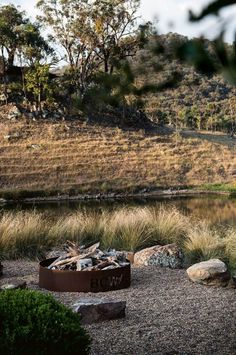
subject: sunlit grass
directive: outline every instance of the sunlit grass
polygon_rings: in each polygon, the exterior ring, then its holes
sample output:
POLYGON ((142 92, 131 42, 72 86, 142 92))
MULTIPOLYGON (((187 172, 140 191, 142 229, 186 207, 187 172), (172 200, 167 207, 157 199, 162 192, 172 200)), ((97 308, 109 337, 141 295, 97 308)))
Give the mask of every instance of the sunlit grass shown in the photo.
POLYGON ((4 213, 0 220, 0 256, 5 257, 11 258, 28 257, 34 257, 43 255, 45 250, 50 248, 52 246, 52 242, 50 238, 48 238, 48 221, 46 217, 41 214, 34 212, 7 212, 9 213, 4 213))
POLYGON ((43 251, 53 246, 61 245, 67 240, 71 240, 80 244, 91 243, 100 240, 103 248, 113 248, 131 251, 137 251, 144 247, 156 244, 162 244, 176 242, 181 238, 187 226, 187 218, 173 208, 167 210, 154 208, 140 207, 133 208, 129 207, 125 207, 110 212, 106 211, 94 212, 77 211, 53 221, 51 221, 44 216, 35 212, 16 212, 4 213, 0 219, 0 257, 13 257, 41 255, 43 251))
POLYGON ((157 185, 159 188, 192 186, 215 190, 222 190, 221 184, 233 181, 232 174, 235 164, 235 158, 227 145, 219 145, 213 141, 209 141, 189 136, 188 139, 184 136, 176 140, 176 135, 171 135, 169 130, 157 132, 150 135, 144 130, 131 130, 131 131, 96 125, 84 125, 78 120, 70 121, 68 130, 68 122, 29 122, 23 119, 16 122, 1 122, 0 126, 2 134, 0 138, 1 157, 0 162, 2 167, 0 196, 7 199, 15 199, 57 196, 58 193, 69 195, 72 190, 74 196, 80 194, 92 194, 116 192, 129 193, 135 192, 145 189, 156 189, 157 185), (19 137, 7 143, 3 136, 16 133, 19 137))
POLYGON ((230 268, 234 270, 235 272, 236 268, 236 229, 234 228, 229 228, 227 231, 225 238, 225 254, 228 259, 230 268))
POLYGON ((225 243, 220 231, 212 227, 205 221, 201 221, 196 224, 189 227, 183 246, 184 251, 187 256, 191 262, 197 262, 207 260, 214 258, 220 258, 224 257, 224 247, 225 243))
POLYGON ((104 246, 109 247, 113 247, 124 250, 135 251, 145 245, 150 244, 152 235, 149 223, 149 210, 146 208, 122 208, 124 209, 119 209, 109 215, 103 216, 103 225, 104 231, 102 239, 104 246))
POLYGON ((102 239, 106 225, 104 219, 104 215, 98 214, 100 213, 90 212, 91 213, 78 211, 72 213, 69 215, 60 218, 53 224, 49 230, 49 238, 53 240, 55 244, 62 243, 68 240, 74 241, 79 244, 88 243, 102 239))
POLYGON ((183 241, 183 237, 189 228, 190 224, 190 219, 188 218, 175 208, 174 207, 170 208, 165 208, 163 205, 160 209, 152 208, 148 209, 149 215, 149 220, 150 232, 152 235, 152 240, 162 245, 170 243, 174 243, 182 245, 183 241))
POLYGON ((0 217, 0 259, 9 258, 44 258, 47 252, 53 248, 60 246, 67 240, 75 241, 79 244, 86 244, 100 241, 102 249, 114 248, 118 250, 134 251, 153 245, 163 245, 173 243, 177 244, 183 251, 189 264, 213 258, 220 258, 228 263, 231 269, 236 269, 236 228, 213 227, 205 221, 193 220, 173 207, 165 208, 165 206, 157 207, 125 207, 110 211, 78 211, 53 219, 35 211, 25 212, 3 212, 0 217))

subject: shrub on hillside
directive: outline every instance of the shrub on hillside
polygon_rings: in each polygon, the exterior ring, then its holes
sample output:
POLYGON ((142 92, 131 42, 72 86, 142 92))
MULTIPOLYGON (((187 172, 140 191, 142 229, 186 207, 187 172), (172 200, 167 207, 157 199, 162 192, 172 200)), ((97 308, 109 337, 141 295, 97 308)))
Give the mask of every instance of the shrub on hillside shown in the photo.
POLYGON ((81 327, 79 317, 69 309, 55 300, 52 296, 43 294, 35 291, 23 290, 9 291, 0 291, 0 354, 10 355, 11 354, 25 355, 29 354, 44 355, 46 354, 85 355, 89 353, 89 349, 90 339, 85 330, 81 327))

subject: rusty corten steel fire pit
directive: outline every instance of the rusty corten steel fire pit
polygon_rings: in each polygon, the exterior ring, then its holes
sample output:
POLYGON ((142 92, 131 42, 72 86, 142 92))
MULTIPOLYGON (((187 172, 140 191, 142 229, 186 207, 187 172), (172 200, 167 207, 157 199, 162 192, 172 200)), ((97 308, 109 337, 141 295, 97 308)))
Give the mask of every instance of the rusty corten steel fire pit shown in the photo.
POLYGON ((82 271, 60 270, 51 270, 47 268, 57 258, 51 258, 40 262, 39 273, 39 286, 46 289, 51 291, 64 292, 103 292, 122 289, 130 287, 131 277, 131 269, 130 264, 122 267, 108 270, 92 271, 82 271))

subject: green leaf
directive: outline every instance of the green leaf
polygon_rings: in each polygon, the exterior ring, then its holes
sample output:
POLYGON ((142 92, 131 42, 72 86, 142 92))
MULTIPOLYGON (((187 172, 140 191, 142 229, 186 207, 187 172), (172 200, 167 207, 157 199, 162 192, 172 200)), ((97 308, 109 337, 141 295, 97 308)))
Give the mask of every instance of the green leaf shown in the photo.
POLYGON ((212 2, 202 10, 202 11, 199 15, 195 15, 191 10, 189 13, 189 15, 190 21, 194 22, 202 20, 204 18, 209 15, 218 15, 219 11, 224 8, 232 5, 236 4, 236 1, 234 0, 217 0, 213 2, 212 2))

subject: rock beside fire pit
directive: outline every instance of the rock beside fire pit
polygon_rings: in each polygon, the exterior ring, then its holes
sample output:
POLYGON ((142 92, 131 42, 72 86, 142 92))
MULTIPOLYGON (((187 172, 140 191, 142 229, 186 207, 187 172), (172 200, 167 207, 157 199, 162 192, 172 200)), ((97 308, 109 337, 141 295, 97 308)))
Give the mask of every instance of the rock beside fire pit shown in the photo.
POLYGON ((230 274, 225 263, 218 259, 209 259, 211 260, 201 262, 193 265, 187 269, 187 274, 191 281, 201 284, 211 286, 227 286, 229 282, 230 278, 230 274))
POLYGON ((88 324, 100 322, 110 320, 117 319, 125 317, 126 303, 125 301, 118 301, 107 299, 102 299, 94 298, 90 299, 86 298, 84 299, 80 299, 78 303, 72 305, 72 310, 80 315, 82 324, 88 324))
POLYGON ((174 269, 183 267, 184 257, 184 256, 180 249, 174 244, 168 244, 170 245, 161 246, 157 245, 149 248, 144 249, 134 254, 134 265, 139 266, 149 266, 153 265, 172 268, 174 269))
POLYGON ((0 291, 8 290, 25 289, 27 286, 25 281, 13 281, 13 282, 1 285, 0 287, 0 291))

